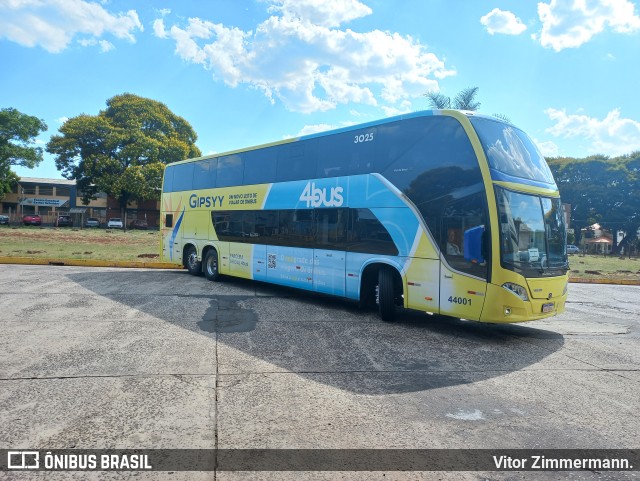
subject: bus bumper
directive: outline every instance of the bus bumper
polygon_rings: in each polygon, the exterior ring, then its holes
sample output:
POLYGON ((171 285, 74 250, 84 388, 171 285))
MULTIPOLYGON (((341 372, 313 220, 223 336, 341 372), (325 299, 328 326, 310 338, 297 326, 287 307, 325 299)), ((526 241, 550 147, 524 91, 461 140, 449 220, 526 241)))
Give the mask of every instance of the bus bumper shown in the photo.
MULTIPOLYGON (((566 290, 561 290, 562 294, 554 297, 539 299, 533 298, 529 293, 529 300, 525 301, 510 291, 500 286, 493 284, 488 284, 485 302, 480 319, 481 322, 498 323, 515 323, 548 318, 564 312, 567 295, 566 290)), ((566 278, 563 282, 566 284, 566 278)))

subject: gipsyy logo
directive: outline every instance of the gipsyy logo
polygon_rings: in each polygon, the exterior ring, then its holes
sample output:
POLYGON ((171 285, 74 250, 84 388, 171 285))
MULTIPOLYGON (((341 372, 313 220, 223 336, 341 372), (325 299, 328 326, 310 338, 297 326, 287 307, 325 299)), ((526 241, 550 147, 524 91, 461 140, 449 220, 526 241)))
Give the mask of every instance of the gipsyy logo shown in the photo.
POLYGON ((306 202, 306 207, 338 207, 343 205, 343 188, 339 186, 337 187, 331 187, 329 193, 326 188, 317 188, 314 182, 308 182, 299 199, 302 202, 306 202))
POLYGON ((40 465, 39 460, 39 451, 8 451, 7 456, 7 469, 39 469, 40 465))

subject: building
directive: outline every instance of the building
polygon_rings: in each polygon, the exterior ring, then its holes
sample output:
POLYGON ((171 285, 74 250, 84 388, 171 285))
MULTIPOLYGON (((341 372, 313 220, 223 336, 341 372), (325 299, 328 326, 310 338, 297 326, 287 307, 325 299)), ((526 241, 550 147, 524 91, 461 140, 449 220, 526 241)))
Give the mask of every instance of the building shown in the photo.
POLYGON ((613 243, 613 237, 611 233, 596 223, 586 228, 581 229, 582 234, 580 246, 584 253, 595 254, 611 254, 613 243))
MULTIPOLYGON (((110 217, 121 217, 119 202, 103 193, 98 193, 95 199, 84 205, 81 196, 77 189, 75 180, 35 178, 22 177, 11 192, 2 199, 0 206, 0 213, 8 215, 11 222, 17 224, 21 223, 22 216, 28 214, 37 214, 41 216, 43 225, 54 225, 58 216, 62 214, 70 214, 74 219, 74 225, 82 226, 88 217, 97 217, 104 226, 110 217)), ((141 203, 132 202, 127 208, 125 213, 127 222, 137 219, 145 219, 150 227, 157 227, 159 223, 159 201, 146 201, 141 203)))

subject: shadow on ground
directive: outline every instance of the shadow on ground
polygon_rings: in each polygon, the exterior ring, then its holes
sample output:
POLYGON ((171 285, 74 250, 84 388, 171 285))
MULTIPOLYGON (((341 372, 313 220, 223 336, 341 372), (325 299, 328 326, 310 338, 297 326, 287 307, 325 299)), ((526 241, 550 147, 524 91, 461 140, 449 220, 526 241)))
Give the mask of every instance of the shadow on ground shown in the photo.
POLYGON ((354 304, 338 299, 241 279, 226 279, 220 283, 211 283, 202 278, 193 277, 182 271, 96 271, 68 274, 67 278, 79 286, 139 312, 141 316, 152 317, 210 338, 217 353, 219 375, 268 372, 290 372, 352 392, 373 395, 419 391, 454 385, 473 383, 527 368, 545 359, 563 346, 564 340, 560 334, 520 325, 493 325, 459 320, 410 311, 402 311, 398 322, 390 324, 381 322, 374 313, 360 312, 354 304))

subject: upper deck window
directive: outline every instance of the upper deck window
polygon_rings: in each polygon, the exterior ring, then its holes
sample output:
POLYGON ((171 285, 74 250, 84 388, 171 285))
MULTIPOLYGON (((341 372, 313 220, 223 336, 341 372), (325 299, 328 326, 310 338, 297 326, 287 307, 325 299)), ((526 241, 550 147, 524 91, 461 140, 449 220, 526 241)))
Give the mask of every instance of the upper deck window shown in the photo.
POLYGON ((545 159, 530 138, 522 131, 513 126, 501 121, 475 117, 470 119, 479 137, 488 160, 490 168, 509 176, 541 182, 548 184, 555 184, 552 174, 545 159))

